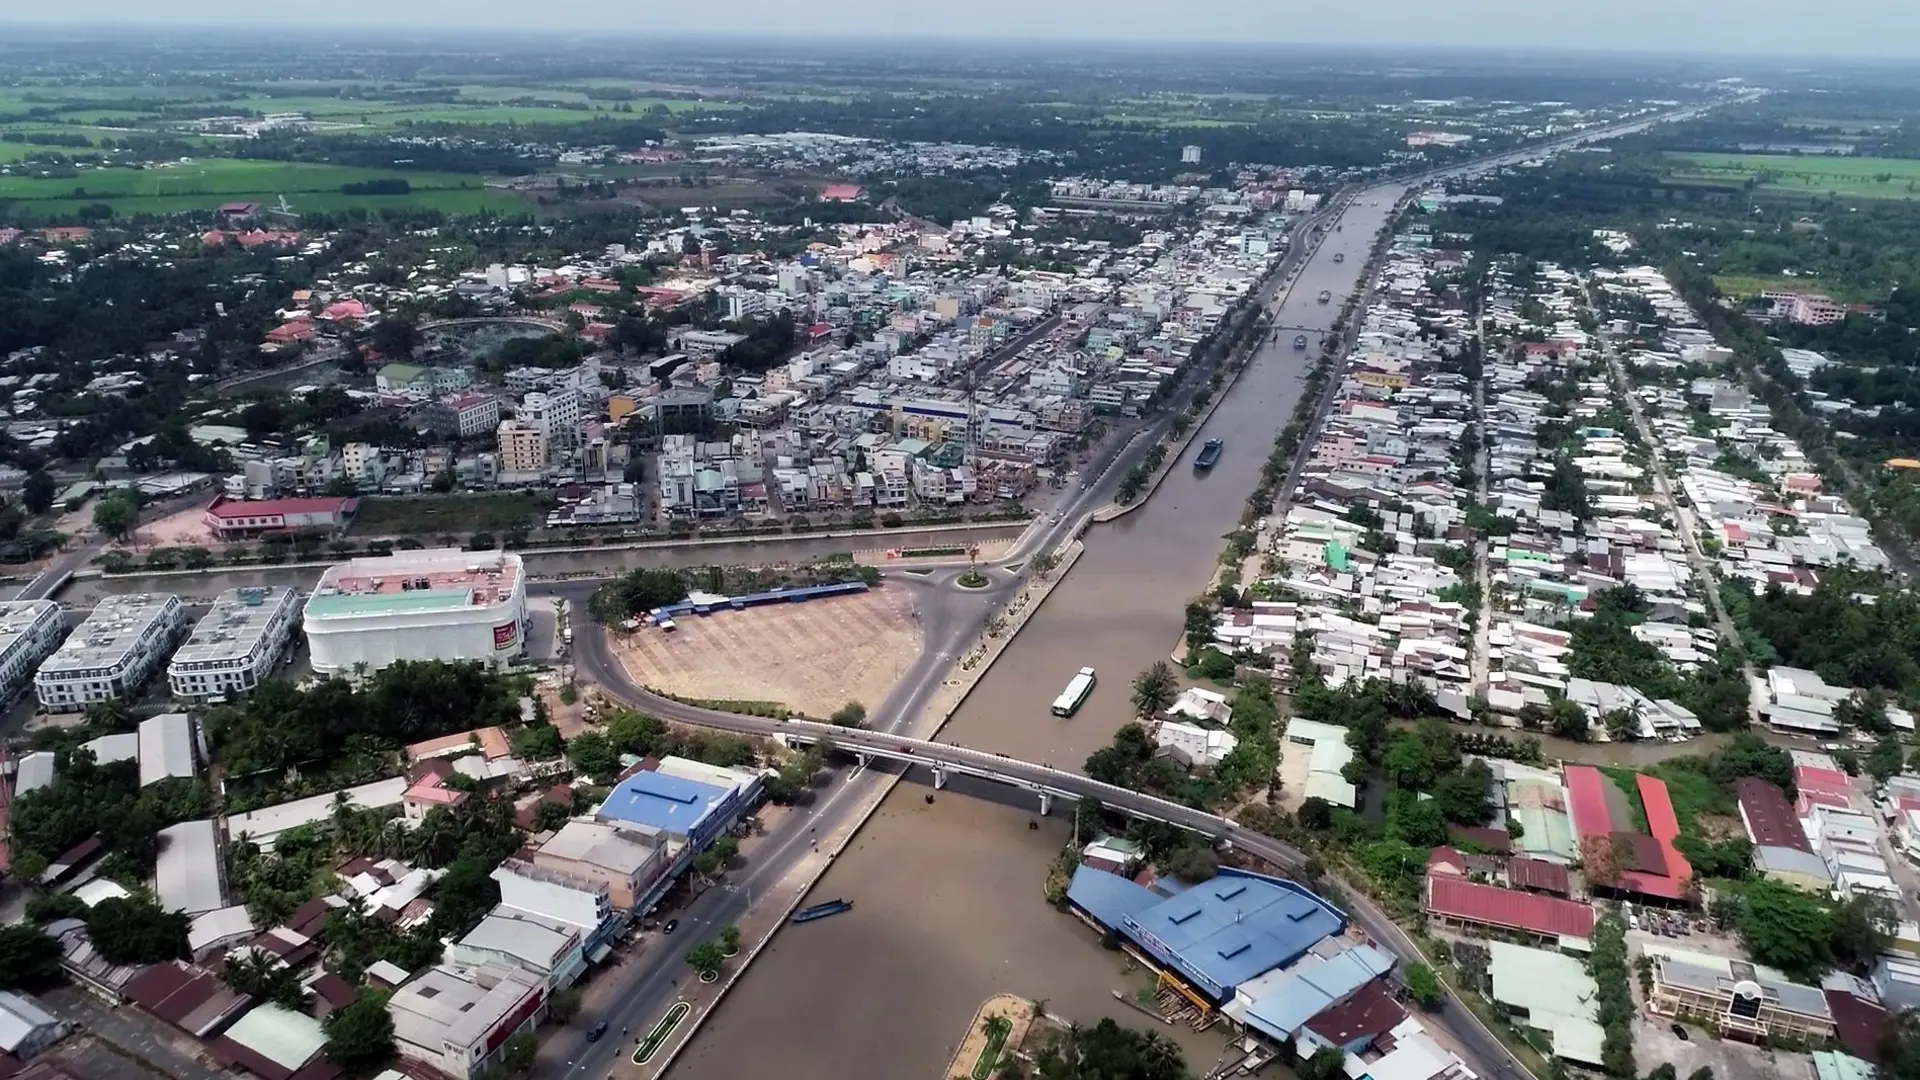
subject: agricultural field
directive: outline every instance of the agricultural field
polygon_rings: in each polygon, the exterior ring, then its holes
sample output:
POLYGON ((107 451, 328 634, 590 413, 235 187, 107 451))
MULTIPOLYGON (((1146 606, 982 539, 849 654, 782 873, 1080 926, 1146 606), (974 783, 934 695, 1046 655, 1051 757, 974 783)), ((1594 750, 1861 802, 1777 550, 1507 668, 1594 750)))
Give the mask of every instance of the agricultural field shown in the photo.
POLYGON ((1671 152, 1665 155, 1674 168, 1674 179, 1683 182, 1753 184, 1759 193, 1804 196, 1836 195, 1863 198, 1909 199, 1920 197, 1920 160, 1844 156, 1812 156, 1671 152))
POLYGON ((0 200, 13 200, 12 210, 23 219, 49 218, 74 212, 85 205, 105 203, 121 215, 206 210, 228 201, 255 201, 273 204, 283 195, 296 210, 331 210, 357 206, 425 206, 453 213, 525 209, 525 200, 512 192, 484 187, 480 176, 449 173, 409 172, 310 163, 210 158, 138 168, 85 168, 66 178, 0 174, 0 200), (408 195, 350 195, 341 191, 342 185, 383 179, 405 179, 412 189, 408 195))
POLYGON ((409 123, 521 124, 571 124, 603 115, 632 119, 658 106, 675 115, 716 113, 747 108, 743 101, 701 100, 647 96, 637 84, 608 81, 601 89, 633 89, 637 96, 624 101, 594 100, 584 89, 472 83, 424 83, 374 87, 310 80, 257 85, 248 93, 219 92, 207 88, 128 86, 35 86, 0 88, 0 115, 24 115, 30 110, 53 110, 55 117, 39 116, 34 120, 91 126, 104 124, 142 130, 161 130, 184 115, 302 113, 317 121, 386 129, 409 123), (423 90, 459 92, 458 100, 421 102, 405 95, 423 90), (327 94, 328 89, 354 95, 327 94))

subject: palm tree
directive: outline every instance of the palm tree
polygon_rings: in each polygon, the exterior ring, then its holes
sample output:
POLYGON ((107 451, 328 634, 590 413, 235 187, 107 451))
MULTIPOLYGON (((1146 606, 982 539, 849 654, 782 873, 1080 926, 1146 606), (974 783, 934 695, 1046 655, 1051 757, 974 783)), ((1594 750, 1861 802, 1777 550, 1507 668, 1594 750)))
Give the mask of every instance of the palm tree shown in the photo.
POLYGON ((331 820, 334 841, 336 845, 343 846, 356 809, 350 796, 346 790, 337 791, 332 801, 331 820))
POLYGON ((1136 676, 1132 684, 1131 700, 1138 716, 1150 716, 1169 707, 1176 697, 1176 681, 1170 664, 1165 661, 1158 661, 1136 676))

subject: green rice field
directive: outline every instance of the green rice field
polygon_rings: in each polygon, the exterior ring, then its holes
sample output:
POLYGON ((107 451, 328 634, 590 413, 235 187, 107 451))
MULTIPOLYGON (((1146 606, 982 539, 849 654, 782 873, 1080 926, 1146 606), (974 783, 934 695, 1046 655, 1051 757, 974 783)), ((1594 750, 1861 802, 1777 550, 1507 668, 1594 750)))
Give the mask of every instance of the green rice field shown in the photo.
POLYGON ((514 192, 484 187, 480 176, 450 173, 408 172, 308 163, 209 158, 137 168, 86 168, 71 177, 0 176, 0 199, 15 200, 12 210, 25 219, 48 218, 71 213, 88 204, 105 203, 121 215, 206 210, 228 201, 256 201, 271 205, 284 195, 296 211, 345 209, 354 206, 423 206, 451 213, 524 210, 526 202, 514 192), (413 190, 405 195, 349 195, 339 190, 343 184, 390 178, 405 178, 413 190))
POLYGON ((1742 184, 1753 182, 1759 192, 1805 196, 1839 195, 1866 198, 1920 198, 1920 160, 1843 156, 1813 156, 1672 152, 1666 155, 1674 167, 1674 179, 1681 181, 1742 184))

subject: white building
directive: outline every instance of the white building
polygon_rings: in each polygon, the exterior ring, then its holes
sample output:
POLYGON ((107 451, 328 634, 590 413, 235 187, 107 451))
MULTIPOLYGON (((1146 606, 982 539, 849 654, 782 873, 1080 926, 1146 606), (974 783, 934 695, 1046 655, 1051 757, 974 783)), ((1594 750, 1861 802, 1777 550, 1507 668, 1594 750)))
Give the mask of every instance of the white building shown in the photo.
POLYGON ((210 612, 199 621, 186 643, 175 654, 168 668, 170 690, 177 699, 198 700, 251 693, 285 656, 299 623, 299 596, 294 590, 280 586, 230 589, 218 595, 210 612))
POLYGON ((10 702, 25 690, 36 667, 57 649, 67 632, 66 616, 56 602, 44 600, 0 602, 0 701, 10 702))
POLYGON ((495 964, 517 966, 544 979, 550 992, 570 987, 586 969, 582 931, 576 926, 522 910, 497 905, 472 931, 448 947, 447 961, 469 968, 495 964))
POLYGON ((333 675, 379 670, 399 660, 477 660, 492 664, 508 663, 525 652, 528 621, 523 560, 512 553, 435 549, 356 559, 328 568, 306 605, 303 619, 314 672, 333 675))
POLYGON ((385 475, 385 461, 380 447, 364 442, 348 442, 341 447, 341 467, 343 475, 357 484, 376 488, 383 482, 385 475))
POLYGON ((610 888, 605 882, 540 867, 521 859, 508 859, 491 874, 500 887, 502 907, 528 912, 567 924, 577 929, 583 939, 592 939, 613 914, 610 888))
POLYGON ((135 594, 103 597, 92 615, 42 664, 33 682, 40 702, 49 711, 79 711, 94 703, 134 696, 167 659, 186 624, 186 611, 178 597, 170 594, 135 594))
POLYGON ((457 1080, 465 1080, 504 1060, 506 1042, 518 1031, 531 1031, 545 1012, 547 992, 545 980, 516 966, 491 964, 467 971, 441 966, 432 967, 396 990, 387 1004, 394 1023, 395 1044, 401 1056, 427 1063, 457 1080))
POLYGON ((1185 164, 1199 164, 1202 159, 1202 147, 1189 144, 1182 147, 1181 162, 1185 164))
POLYGON ((580 443, 581 404, 579 395, 571 389, 557 388, 547 392, 534 392, 526 394, 517 413, 517 419, 543 433, 550 449, 571 448, 580 443))
POLYGON ((1175 721, 1163 721, 1156 725, 1153 736, 1156 744, 1191 767, 1211 767, 1216 765, 1237 747, 1237 737, 1228 731, 1175 721))

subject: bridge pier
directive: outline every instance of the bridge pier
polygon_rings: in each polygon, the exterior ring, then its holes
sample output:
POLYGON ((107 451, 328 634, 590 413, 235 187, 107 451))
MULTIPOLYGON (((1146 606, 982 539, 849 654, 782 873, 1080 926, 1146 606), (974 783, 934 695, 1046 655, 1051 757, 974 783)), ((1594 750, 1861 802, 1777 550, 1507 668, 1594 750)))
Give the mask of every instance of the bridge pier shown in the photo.
POLYGON ((855 750, 855 756, 860 769, 865 769, 869 767, 871 763, 871 758, 869 754, 863 751, 855 750))
POLYGON ((948 778, 948 770, 942 766, 936 765, 932 767, 933 786, 937 791, 945 788, 948 778))
POLYGON ((1043 791, 1039 793, 1040 803, 1040 815, 1047 816, 1050 812, 1053 801, 1053 794, 1043 791))

